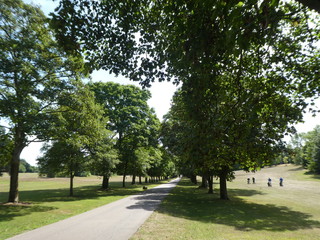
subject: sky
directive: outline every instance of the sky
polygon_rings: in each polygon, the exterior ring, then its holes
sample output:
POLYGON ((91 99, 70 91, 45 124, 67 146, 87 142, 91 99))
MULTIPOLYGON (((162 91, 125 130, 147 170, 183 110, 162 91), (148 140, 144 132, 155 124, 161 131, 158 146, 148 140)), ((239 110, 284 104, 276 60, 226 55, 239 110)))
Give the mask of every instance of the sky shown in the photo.
MULTIPOLYGON (((171 105, 171 99, 177 87, 169 82, 155 82, 149 89, 152 95, 151 99, 148 102, 149 106, 155 109, 155 111, 159 119, 162 120, 163 115, 167 113, 171 105)), ((136 82, 131 81, 121 76, 120 77, 116 77, 103 70, 98 71, 94 71, 91 76, 93 81, 111 81, 116 82, 122 84, 132 84, 138 86, 140 85, 136 82)), ((21 158, 25 159, 28 163, 32 165, 36 165, 36 159, 40 154, 41 143, 32 143, 26 148, 24 150, 21 155, 21 158)), ((312 130, 318 124, 320 124, 320 114, 313 118, 311 113, 305 113, 304 116, 304 123, 300 123, 295 126, 298 132, 307 132, 312 130)), ((24 2, 29 3, 33 3, 36 5, 40 6, 43 11, 47 15, 55 9, 58 5, 59 0, 24 0, 24 2)), ((320 100, 316 102, 316 106, 320 106, 320 100)), ((287 141, 290 139, 288 137, 284 139, 287 141)))

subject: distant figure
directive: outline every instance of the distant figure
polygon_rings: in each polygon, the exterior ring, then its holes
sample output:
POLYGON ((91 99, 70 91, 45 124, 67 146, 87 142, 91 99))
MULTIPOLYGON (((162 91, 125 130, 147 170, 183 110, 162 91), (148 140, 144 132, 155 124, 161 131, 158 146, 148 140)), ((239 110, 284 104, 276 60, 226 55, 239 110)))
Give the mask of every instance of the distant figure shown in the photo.
POLYGON ((279 185, 282 187, 283 185, 283 178, 281 176, 280 179, 279 185))
POLYGON ((250 184, 250 178, 247 178, 247 184, 250 184))
POLYGON ((272 187, 272 182, 271 178, 268 178, 268 187, 272 187))
POLYGON ((252 183, 255 184, 255 177, 252 177, 252 183))

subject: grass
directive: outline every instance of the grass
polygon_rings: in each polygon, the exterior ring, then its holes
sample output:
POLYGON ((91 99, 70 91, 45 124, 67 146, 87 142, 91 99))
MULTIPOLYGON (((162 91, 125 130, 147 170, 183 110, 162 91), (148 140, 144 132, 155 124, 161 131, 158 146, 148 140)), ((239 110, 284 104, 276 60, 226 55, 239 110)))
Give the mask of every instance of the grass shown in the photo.
POLYGON ((318 178, 308 174, 302 169, 293 165, 283 165, 278 167, 265 168, 256 173, 246 173, 240 170, 236 174, 236 179, 228 184, 230 201, 224 201, 219 199, 218 183, 214 184, 216 188, 213 195, 206 194, 206 190, 200 189, 190 183, 188 179, 183 179, 179 184, 163 202, 160 207, 147 221, 131 239, 201 239, 234 240, 278 240, 301 240, 320 239, 320 182, 318 178), (256 177, 256 184, 247 184, 247 177, 256 177), (273 187, 267 187, 267 177, 273 178, 273 187), (284 177, 284 187, 279 186, 278 181, 280 177, 284 177))
MULTIPOLYGON (((70 217, 125 197, 132 194, 142 191, 141 185, 130 185, 131 179, 127 178, 127 187, 122 189, 122 177, 111 177, 110 182, 111 191, 101 191, 100 188, 102 179, 98 177, 94 176, 83 178, 75 178, 74 182, 75 186, 74 191, 74 197, 69 197, 69 178, 53 178, 55 179, 40 178, 35 174, 20 174, 19 177, 20 200, 24 203, 19 205, 14 205, 0 204, 0 240, 5 239, 23 232, 33 229, 70 217)), ((0 178, 0 202, 4 203, 8 200, 9 181, 9 177, 6 175, 0 178)), ((156 185, 151 185, 147 184, 149 188, 156 185)))

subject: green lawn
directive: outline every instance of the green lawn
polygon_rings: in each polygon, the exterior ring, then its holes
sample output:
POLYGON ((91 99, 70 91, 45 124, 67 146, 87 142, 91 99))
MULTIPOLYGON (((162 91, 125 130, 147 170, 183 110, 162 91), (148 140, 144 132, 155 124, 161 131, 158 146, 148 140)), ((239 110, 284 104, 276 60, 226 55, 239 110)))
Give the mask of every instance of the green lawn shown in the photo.
MULTIPOLYGON (((0 240, 5 239, 25 231, 29 230, 58 221, 103 205, 114 201, 137 192, 142 191, 142 187, 138 185, 131 186, 131 178, 127 178, 127 188, 122 188, 122 177, 113 177, 110 181, 111 191, 103 191, 99 190, 102 179, 98 177, 94 176, 83 178, 75 178, 74 185, 75 183, 74 197, 68 197, 69 191, 69 178, 55 178, 51 179, 45 178, 38 178, 37 174, 20 174, 19 178, 20 200, 25 204, 19 205, 11 205, 3 204, 8 200, 9 178, 7 175, 0 177, 0 240)), ((149 188, 154 186, 150 184, 149 188)))
POLYGON ((236 179, 228 184, 230 201, 219 200, 218 191, 218 183, 216 182, 215 194, 211 195, 193 185, 185 178, 164 201, 160 207, 147 221, 134 236, 132 239, 197 239, 242 240, 272 240, 281 239, 311 240, 320 239, 320 179, 311 175, 307 175, 303 169, 293 165, 282 165, 277 167, 265 168, 256 173, 246 173, 239 170, 236 174, 236 179), (246 178, 255 176, 257 184, 247 184, 246 178), (267 187, 267 177, 273 178, 273 187, 267 187), (278 183, 280 177, 284 177, 284 187, 280 187, 278 183))

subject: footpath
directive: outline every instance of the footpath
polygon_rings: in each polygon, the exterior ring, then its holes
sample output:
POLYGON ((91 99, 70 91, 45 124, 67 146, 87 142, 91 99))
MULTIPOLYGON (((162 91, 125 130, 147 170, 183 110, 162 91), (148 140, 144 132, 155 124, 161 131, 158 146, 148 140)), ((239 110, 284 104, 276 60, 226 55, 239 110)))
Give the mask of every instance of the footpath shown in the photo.
POLYGON ((163 184, 139 194, 131 196, 86 212, 52 224, 18 235, 6 240, 69 240, 73 239, 78 240, 126 240, 130 238, 153 212, 158 207, 161 202, 176 185, 180 181, 180 177, 170 182, 163 184))

